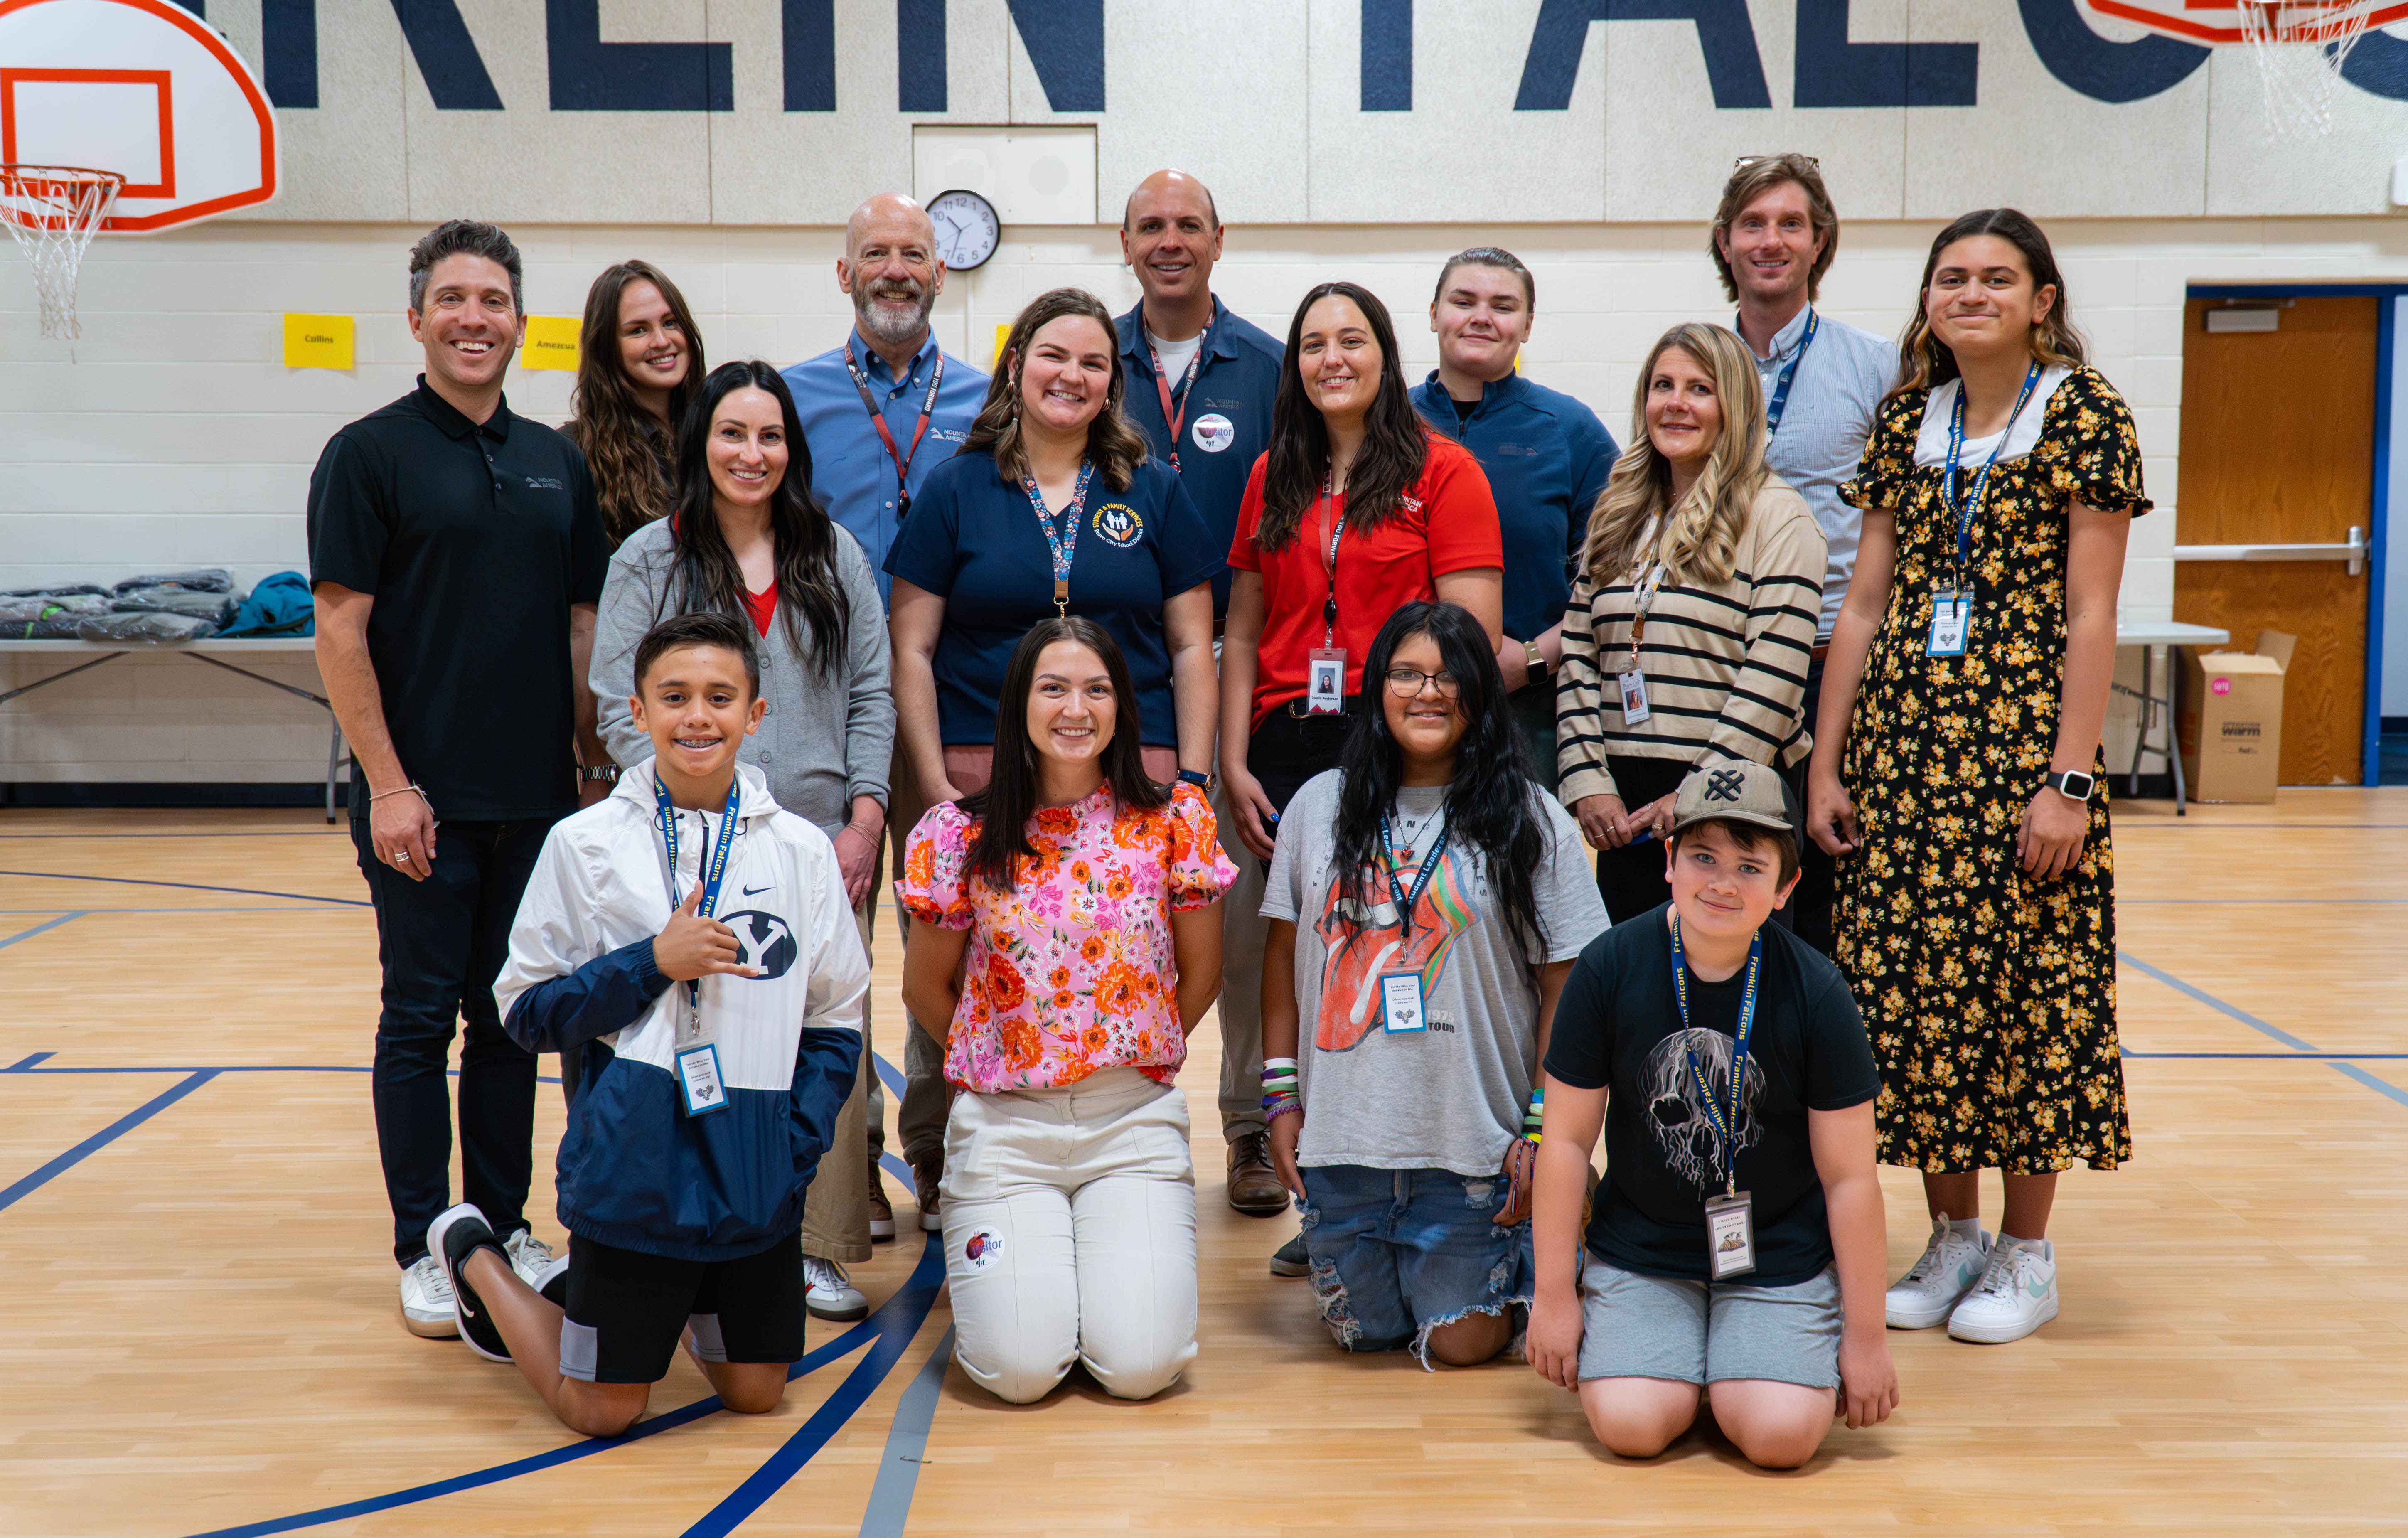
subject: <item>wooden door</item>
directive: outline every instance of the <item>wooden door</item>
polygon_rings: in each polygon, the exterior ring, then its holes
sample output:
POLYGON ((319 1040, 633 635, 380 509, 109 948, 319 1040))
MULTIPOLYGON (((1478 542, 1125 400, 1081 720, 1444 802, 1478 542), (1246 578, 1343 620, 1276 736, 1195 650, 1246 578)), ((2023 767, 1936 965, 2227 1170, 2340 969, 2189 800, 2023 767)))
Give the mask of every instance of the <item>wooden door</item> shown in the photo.
MULTIPOLYGON (((2271 332, 2207 332, 2202 317, 2221 301, 2192 298, 2186 307, 2176 543, 2182 545, 2344 542, 2349 526, 2371 525, 2378 302, 2374 297, 2298 297, 2271 332)), ((2286 679, 2279 779, 2287 784, 2358 784, 2361 779, 2368 579, 2331 562, 2177 562, 2173 618, 2228 629, 2235 650, 2250 651, 2260 628, 2286 632, 2300 639, 2286 679)))

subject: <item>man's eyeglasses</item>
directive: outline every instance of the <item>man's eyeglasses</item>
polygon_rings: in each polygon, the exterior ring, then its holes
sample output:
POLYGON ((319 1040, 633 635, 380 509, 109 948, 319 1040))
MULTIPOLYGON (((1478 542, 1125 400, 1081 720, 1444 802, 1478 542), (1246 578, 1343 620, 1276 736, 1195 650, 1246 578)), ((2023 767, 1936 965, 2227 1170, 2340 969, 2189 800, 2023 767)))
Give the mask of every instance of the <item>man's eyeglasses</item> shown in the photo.
POLYGON ((1460 683, 1453 674, 1444 671, 1426 672, 1409 668, 1398 667, 1388 669, 1386 680, 1390 692, 1398 697, 1410 699, 1420 695, 1426 680, 1442 699, 1453 700, 1459 696, 1460 683))
POLYGON ((1819 173, 1819 159, 1815 156, 1795 153, 1743 155, 1734 159, 1732 166, 1734 172, 1763 163, 1786 160, 1799 162, 1819 173))

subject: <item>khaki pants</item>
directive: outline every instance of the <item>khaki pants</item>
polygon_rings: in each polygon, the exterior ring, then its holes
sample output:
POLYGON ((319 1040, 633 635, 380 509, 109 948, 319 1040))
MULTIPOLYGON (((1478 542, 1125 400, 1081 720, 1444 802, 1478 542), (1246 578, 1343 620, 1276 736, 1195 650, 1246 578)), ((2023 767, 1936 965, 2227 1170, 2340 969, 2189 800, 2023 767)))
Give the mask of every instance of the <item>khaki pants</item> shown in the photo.
MULTIPOLYGON (((868 1207, 870 1152, 865 1130, 867 1088, 875 1080, 868 1001, 866 998, 862 1024, 862 1050, 856 1082, 838 1117, 830 1149, 824 1154, 807 1194, 800 1243, 805 1255, 846 1264, 863 1262, 872 1256, 868 1207)), ((874 889, 855 910, 856 921, 866 950, 870 939, 870 916, 877 894, 874 889)))
POLYGON ((1224 898, 1223 987, 1216 1005, 1222 1043, 1219 1108, 1226 1142, 1266 1130, 1261 1104, 1262 1039, 1261 974, 1268 921, 1260 913, 1265 893, 1265 874, 1260 861, 1239 837, 1237 812, 1224 786, 1213 798, 1221 843, 1239 871, 1238 881, 1224 898))

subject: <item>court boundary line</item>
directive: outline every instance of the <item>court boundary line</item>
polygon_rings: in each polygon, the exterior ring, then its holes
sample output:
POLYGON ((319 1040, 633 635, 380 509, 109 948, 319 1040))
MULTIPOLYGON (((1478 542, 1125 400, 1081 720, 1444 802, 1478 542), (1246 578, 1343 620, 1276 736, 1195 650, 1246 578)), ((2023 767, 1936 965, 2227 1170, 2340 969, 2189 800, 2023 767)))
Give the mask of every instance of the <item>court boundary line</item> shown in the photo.
POLYGON ((121 884, 131 884, 287 898, 293 900, 360 907, 374 907, 369 899, 353 899, 275 891, 147 879, 85 875, 70 873, 19 870, 0 870, 0 877, 95 882, 121 884))
POLYGON ((2139 971, 2294 1050, 2292 1055, 2315 1055, 2306 1060, 2324 1060, 2336 1071, 2404 1106, 2408 1106, 2408 1092, 2346 1061, 2334 1060, 2335 1055, 2324 1055, 2313 1044, 2118 948, 2115 954, 2119 963, 2128 964, 2139 971))
MULTIPOLYGON (((179 1083, 6 1187, 0 1187, 0 1212, 7 1209, 220 1076, 220 1071, 205 1069, 193 1071, 179 1083)), ((39 1070, 16 1070, 31 1073, 39 1070)))
POLYGON ((61 911, 60 915, 46 922, 0 939, 0 948, 7 948, 30 938, 56 928, 79 917, 86 916, 90 910, 61 911))
POLYGON ((859 1531, 860 1538, 903 1538, 933 1421, 956 1338, 956 1326, 949 1325, 932 1349, 931 1354, 900 1397, 859 1531))

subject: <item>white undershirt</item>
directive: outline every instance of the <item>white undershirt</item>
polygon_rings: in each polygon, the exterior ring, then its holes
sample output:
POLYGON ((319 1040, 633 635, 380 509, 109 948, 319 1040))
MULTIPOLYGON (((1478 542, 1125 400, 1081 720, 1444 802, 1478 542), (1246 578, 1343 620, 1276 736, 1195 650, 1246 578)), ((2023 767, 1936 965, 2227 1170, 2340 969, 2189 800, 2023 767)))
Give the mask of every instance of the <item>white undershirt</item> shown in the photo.
POLYGON ((1175 392, 1203 342, 1203 332, 1178 342, 1165 340, 1152 332, 1150 326, 1145 328, 1146 337, 1159 361, 1162 381, 1175 392))

